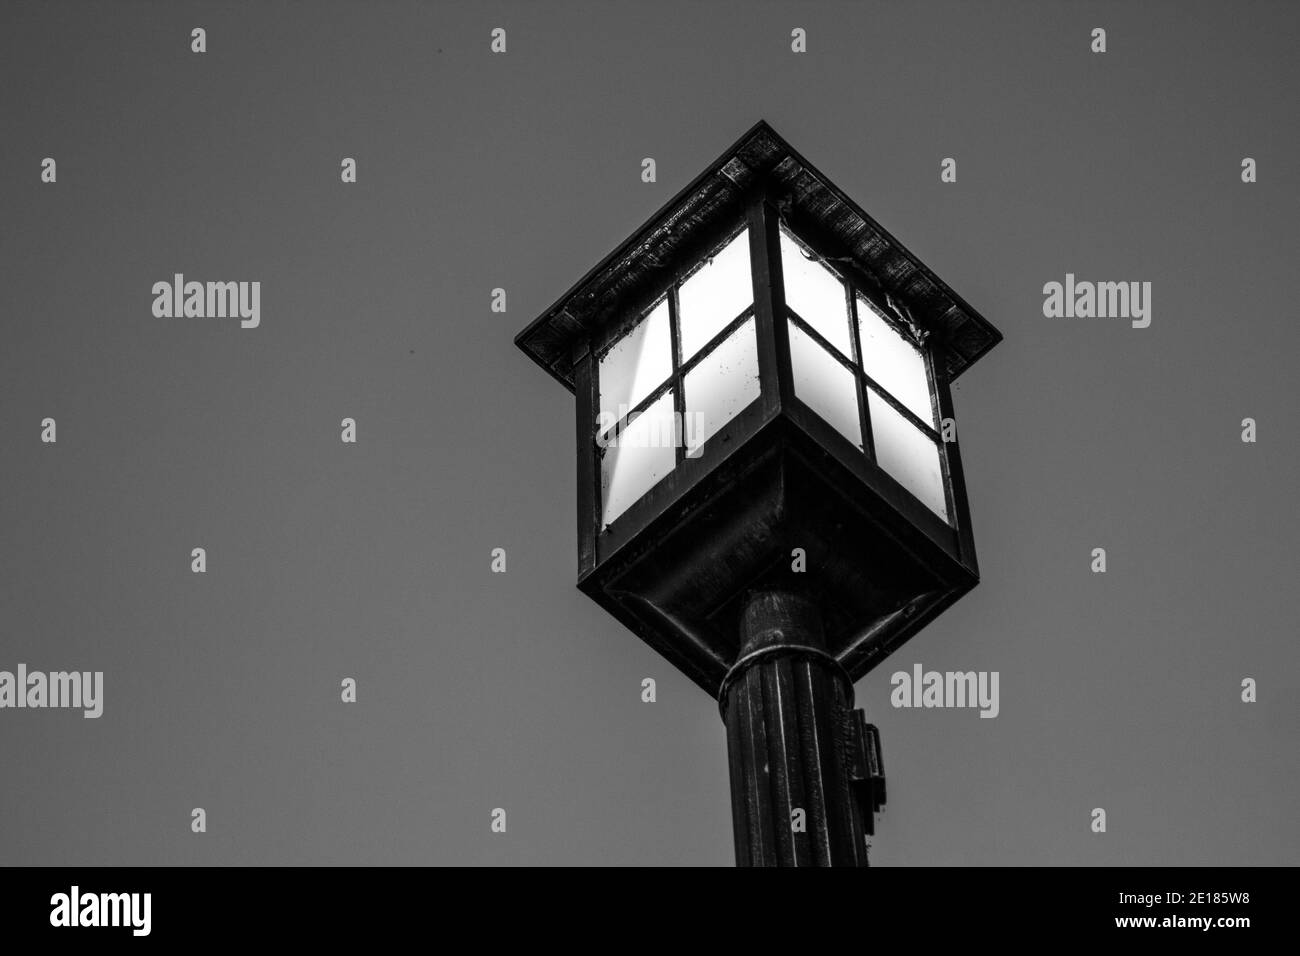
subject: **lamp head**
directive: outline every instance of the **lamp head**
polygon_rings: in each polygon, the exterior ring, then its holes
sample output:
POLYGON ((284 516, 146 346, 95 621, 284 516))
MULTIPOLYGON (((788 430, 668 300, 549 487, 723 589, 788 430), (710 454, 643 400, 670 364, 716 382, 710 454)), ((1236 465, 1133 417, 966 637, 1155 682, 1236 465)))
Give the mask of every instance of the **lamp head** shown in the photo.
POLYGON ((949 384, 1002 338, 996 330, 765 124, 760 122, 523 332, 516 344, 575 395, 579 587, 713 695, 736 655, 745 596, 755 590, 796 590, 821 604, 827 649, 857 679, 974 585, 978 577, 949 384))

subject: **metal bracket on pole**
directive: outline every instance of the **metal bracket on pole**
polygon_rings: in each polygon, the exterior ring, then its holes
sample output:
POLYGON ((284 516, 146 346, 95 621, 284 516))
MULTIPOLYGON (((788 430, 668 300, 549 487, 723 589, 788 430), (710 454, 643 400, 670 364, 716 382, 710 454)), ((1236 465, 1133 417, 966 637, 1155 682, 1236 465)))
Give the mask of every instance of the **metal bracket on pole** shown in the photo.
POLYGON ((856 709, 847 712, 848 723, 846 765, 851 789, 860 806, 865 830, 868 835, 874 835, 874 817, 886 803, 886 785, 879 731, 875 725, 866 724, 864 710, 856 709))

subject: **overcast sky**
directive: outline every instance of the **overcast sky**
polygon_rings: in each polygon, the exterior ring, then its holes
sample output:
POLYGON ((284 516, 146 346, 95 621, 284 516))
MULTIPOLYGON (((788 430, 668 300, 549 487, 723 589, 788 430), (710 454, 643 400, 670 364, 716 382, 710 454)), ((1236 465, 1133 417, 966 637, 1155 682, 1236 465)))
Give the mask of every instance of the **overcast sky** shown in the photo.
POLYGON ((576 590, 572 397, 512 346, 513 336, 761 117, 1001 330, 1006 340, 960 379, 954 392, 982 583, 856 687, 882 737, 890 800, 872 850, 874 864, 1277 864, 1297 861, 1296 430, 1294 277, 1299 17, 1294 4, 568 3, 4 4, 0 11, 0 255, 0 669, 104 671, 104 716, 52 710, 0 710, 0 863, 732 864, 725 735, 714 702, 576 590), (261 281, 261 324, 153 317, 151 286, 179 272, 192 279, 261 281), (1000 672, 1000 711, 891 709, 889 673, 924 668, 1000 672), (1152 323, 1044 317, 1042 286, 1066 277, 1152 283, 1152 323), (508 289, 508 313, 489 312, 490 289, 508 289), (508 573, 489 573, 492 548, 507 549, 508 573), (340 183, 342 158, 357 158, 358 183, 340 183), (1242 157, 1258 160, 1258 183, 1241 183, 1242 157), (487 49, 495 26, 508 29, 505 55, 487 49), (1240 441, 1242 418, 1258 419, 1258 443, 1240 441), (1093 27, 1107 29, 1107 53, 1089 52, 1093 27), (1244 677, 1259 680, 1258 703, 1240 701, 1244 677), (957 183, 940 183, 942 158, 957 159, 957 183), (507 833, 489 832, 494 807, 508 810, 507 833), (356 445, 339 441, 344 416, 358 422, 356 445), (189 51, 193 27, 207 29, 207 53, 189 51), (39 441, 43 418, 57 419, 57 444, 39 441), (792 28, 807 30, 807 54, 790 52, 792 28), (40 182, 42 158, 57 159, 57 183, 40 182), (207 573, 190 572, 192 548, 207 549, 207 573), (1094 807, 1107 809, 1107 833, 1089 832, 1094 807), (357 703, 340 701, 342 678, 357 679, 357 703), (640 702, 645 676, 658 680, 658 702, 640 702), (1089 572, 1095 547, 1107 549, 1108 572, 1089 572), (642 158, 656 159, 658 182, 641 183, 642 158), (190 832, 194 807, 206 809, 207 833, 190 832))

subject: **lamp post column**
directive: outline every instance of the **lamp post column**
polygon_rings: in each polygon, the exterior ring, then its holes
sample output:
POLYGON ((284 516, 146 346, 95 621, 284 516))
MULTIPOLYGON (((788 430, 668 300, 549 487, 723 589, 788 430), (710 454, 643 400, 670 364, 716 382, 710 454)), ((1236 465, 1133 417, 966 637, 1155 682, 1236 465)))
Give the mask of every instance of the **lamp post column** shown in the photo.
POLYGON ((750 595, 742 616, 740 653, 720 687, 719 701, 727 731, 737 866, 867 866, 866 835, 873 832, 874 813, 884 802, 884 782, 877 731, 865 724, 863 712, 853 709, 853 686, 844 668, 825 651, 821 613, 814 603, 787 591, 763 591, 750 595))

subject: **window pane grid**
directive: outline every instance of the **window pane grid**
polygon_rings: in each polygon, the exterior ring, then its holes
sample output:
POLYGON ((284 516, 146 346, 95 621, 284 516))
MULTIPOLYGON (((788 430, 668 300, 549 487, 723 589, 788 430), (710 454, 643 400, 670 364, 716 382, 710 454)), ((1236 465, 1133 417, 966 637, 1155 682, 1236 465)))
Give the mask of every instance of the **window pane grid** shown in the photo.
POLYGON ((918 417, 891 394, 879 383, 867 374, 850 359, 846 358, 812 327, 791 309, 787 309, 788 317, 799 327, 800 331, 812 338, 835 359, 839 364, 852 371, 862 384, 870 388, 915 426, 926 433, 933 440, 938 441, 942 438, 935 428, 918 417))
MULTIPOLYGON (((616 423, 599 434, 614 435, 626 428, 633 419, 660 398, 668 389, 677 387, 681 379, 703 361, 725 340, 745 323, 754 314, 751 306, 730 322, 708 344, 703 347, 687 362, 676 367, 670 377, 653 390, 616 423)), ((683 411, 679 406, 678 411, 683 411)))
MULTIPOLYGON (((837 294, 826 281, 816 296, 805 289, 804 298, 817 307, 814 323, 786 302, 784 312, 789 325, 805 338, 805 384, 810 402, 824 397, 825 384, 818 384, 815 352, 835 361, 822 364, 822 382, 838 380, 841 397, 826 411, 812 410, 855 444, 878 466, 951 526, 956 522, 947 450, 939 429, 942 419, 935 365, 930 354, 901 330, 895 312, 878 307, 853 277, 827 265, 782 226, 783 238, 796 245, 801 258, 825 271, 839 285, 837 294), (849 437, 855 426, 852 401, 856 401, 856 437, 849 437), (842 311, 830 304, 842 295, 842 311)), ((737 357, 717 351, 758 316, 753 293, 733 290, 717 277, 734 272, 737 240, 744 243, 748 278, 753 281, 754 265, 748 251, 748 226, 740 227, 686 273, 680 275, 637 322, 648 322, 658 308, 660 326, 655 341, 668 346, 650 376, 637 369, 629 384, 610 388, 610 398, 625 390, 636 403, 615 423, 600 405, 595 437, 599 461, 607 452, 604 442, 657 426, 666 412, 675 418, 678 433, 667 469, 673 470, 689 456, 686 419, 701 410, 686 392, 687 375, 710 360, 733 376, 757 377, 757 370, 737 372, 737 357), (645 380, 656 372, 667 376, 647 392, 645 380), (748 303, 738 313, 720 319, 743 300, 748 303), (647 424, 635 425, 648 412, 647 424)), ((739 412, 746 385, 731 394, 704 387, 715 373, 707 367, 691 382, 712 421, 701 434, 720 432, 739 412)), ((649 330, 633 341, 628 333, 606 346, 596 364, 599 373, 605 357, 627 339, 631 350, 653 333, 649 330)), ((611 359, 610 372, 624 372, 625 359, 611 359)), ((620 512, 635 502, 624 497, 620 512)), ((597 394, 603 397, 600 378, 596 377, 597 394)))
POLYGON ((837 362, 855 373, 859 370, 853 359, 845 356, 840 350, 836 348, 819 332, 795 311, 787 306, 788 317, 797 324, 800 330, 812 338, 834 358, 837 362))
POLYGON ((862 367, 867 374, 876 379, 887 392, 908 407, 918 417, 934 422, 934 391, 925 352, 888 317, 885 312, 859 291, 855 297, 855 315, 862 347, 862 367))
POLYGON ((871 415, 876 432, 876 464, 928 508, 947 523, 951 523, 950 491, 943 463, 944 456, 942 443, 912 425, 892 406, 885 402, 881 394, 872 389, 867 392, 871 415))
POLYGON ((849 284, 839 272, 827 265, 824 259, 783 226, 778 243, 782 255, 784 293, 787 307, 799 312, 805 325, 815 328, 840 356, 849 356, 853 351, 851 331, 846 324, 850 316, 849 303, 844 299, 849 284))
POLYGON ((680 365, 679 372, 684 375, 689 372, 705 358, 725 339, 754 314, 752 305, 729 321, 726 326, 703 346, 687 361, 680 365))
POLYGON ((721 432, 746 407, 762 394, 758 363, 757 330, 755 318, 747 317, 689 370, 684 370, 682 378, 687 416, 682 418, 684 457, 698 457, 706 443, 721 432))
MULTIPOLYGON (((842 367, 853 373, 857 395, 860 436, 860 446, 868 457, 949 525, 955 522, 954 504, 946 448, 937 426, 941 419, 934 368, 930 356, 922 349, 915 350, 924 373, 930 421, 924 420, 879 381, 865 371, 866 361, 859 311, 863 304, 857 300, 870 301, 851 279, 843 282, 845 298, 845 313, 849 321, 849 359, 816 328, 787 303, 785 311, 788 321, 842 367), (899 457, 900 427, 918 432, 925 444, 913 448, 930 447, 935 460, 925 466, 929 479, 907 468, 899 457), (878 450, 871 406, 873 401, 880 404, 877 414, 895 413, 902 422, 880 422, 887 430, 888 448, 878 450)), ((873 309, 875 317, 891 325, 879 311, 873 309)))
POLYGON ((656 388, 625 415, 603 432, 598 431, 598 437, 616 438, 635 422, 636 418, 663 397, 665 393, 677 386, 677 377, 673 376, 656 388))
POLYGON ((825 347, 799 323, 791 320, 788 325, 792 383, 795 397, 842 436, 863 452, 861 417, 861 386, 850 363, 836 360, 837 356, 825 347))
MULTIPOLYGON (((753 271, 749 253, 748 224, 744 225, 720 243, 714 251, 688 272, 679 277, 645 314, 617 339, 604 348, 596 362, 596 392, 603 399, 601 376, 603 360, 661 308, 667 313, 668 339, 666 378, 636 400, 627 413, 613 423, 602 427, 599 413, 593 439, 597 443, 597 462, 613 451, 603 445, 648 427, 658 427, 665 410, 663 402, 668 397, 676 423, 677 438, 673 450, 673 470, 688 457, 686 424, 691 402, 684 388, 687 375, 711 357, 756 316, 752 289, 753 271), (700 288, 698 282, 692 291, 692 315, 683 317, 682 289, 685 285, 715 264, 729 263, 734 268, 737 253, 743 253, 745 263, 743 286, 731 295, 732 304, 744 300, 746 305, 737 313, 721 320, 701 306, 710 297, 696 294, 700 288), (651 412, 648 425, 637 425, 637 420, 651 412), (693 324, 690 330, 684 328, 683 319, 693 324), (700 341, 701 333, 710 334, 706 340, 700 341)), ((607 501, 601 503, 606 524, 633 503, 627 499, 611 516, 607 501)), ((615 489, 603 478, 602 500, 615 489)), ((715 295, 726 295, 728 291, 725 285, 711 290, 715 295)), ((597 413, 618 410, 601 408, 604 402, 598 402, 597 413)), ((757 343, 755 339, 751 344, 757 363, 757 343)), ((636 391, 644 391, 643 383, 636 381, 636 391)), ((715 433, 726 425, 714 425, 715 433)))
POLYGON ((859 371, 860 378, 865 385, 874 391, 894 409, 906 418, 910 422, 934 441, 941 441, 941 435, 934 427, 918 417, 908 407, 904 405, 879 383, 864 372, 859 371))
POLYGON ((598 365, 600 411, 617 414, 638 405, 670 375, 672 371, 669 306, 665 296, 660 296, 642 317, 600 355, 598 365))
POLYGON ((909 417, 907 413, 908 410, 867 377, 863 375, 863 384, 868 394, 872 394, 889 405, 891 409, 905 418, 932 443, 939 446, 943 444, 941 436, 932 429, 927 428, 913 416, 909 417))
POLYGON ((753 307, 752 267, 748 228, 746 222, 673 285, 678 299, 678 361, 690 360, 727 325, 745 311, 753 307))

